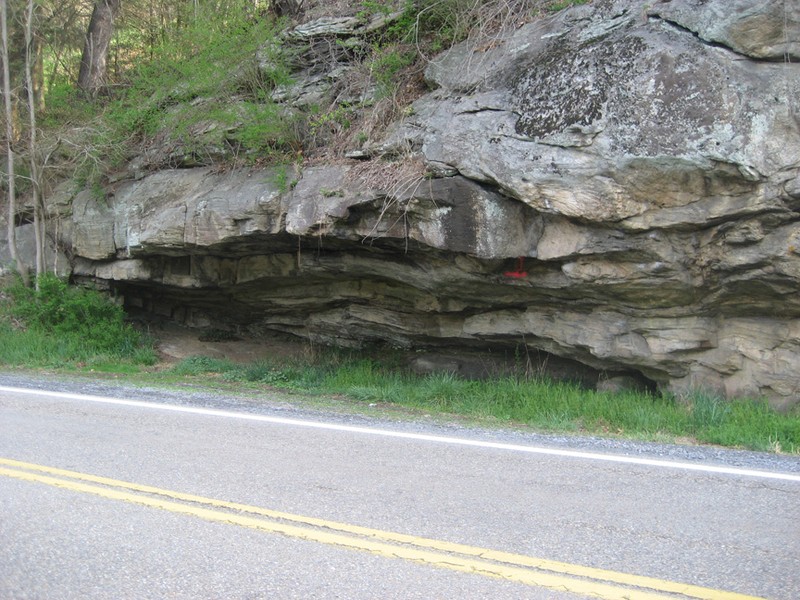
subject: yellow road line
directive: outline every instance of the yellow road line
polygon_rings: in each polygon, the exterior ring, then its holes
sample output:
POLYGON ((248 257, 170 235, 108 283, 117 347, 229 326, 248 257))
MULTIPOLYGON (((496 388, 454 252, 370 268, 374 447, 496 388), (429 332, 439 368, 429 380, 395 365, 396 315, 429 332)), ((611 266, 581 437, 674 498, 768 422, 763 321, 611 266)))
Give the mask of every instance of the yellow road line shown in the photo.
POLYGON ((459 571, 496 577, 531 585, 611 600, 655 600, 670 597, 674 594, 690 598, 714 600, 756 600, 755 597, 718 590, 521 555, 340 523, 188 494, 67 470, 0 458, 0 471, 0 475, 197 517, 212 521, 233 524, 314 542, 360 550, 383 556, 404 559, 459 571), (289 523, 271 521, 241 514, 243 512, 289 523), (237 511, 237 514, 207 507, 237 511), (610 582, 632 587, 616 587, 610 582), (81 481, 119 489, 86 484, 81 481), (192 503, 187 505, 173 500, 192 503), (156 498, 144 494, 162 496, 156 498))

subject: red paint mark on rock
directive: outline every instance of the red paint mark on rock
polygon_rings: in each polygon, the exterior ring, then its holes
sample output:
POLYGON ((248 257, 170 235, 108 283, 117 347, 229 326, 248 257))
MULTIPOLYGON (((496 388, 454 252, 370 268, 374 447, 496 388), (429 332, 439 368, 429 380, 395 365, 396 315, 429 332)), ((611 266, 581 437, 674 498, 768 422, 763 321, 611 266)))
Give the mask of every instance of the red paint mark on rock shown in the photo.
POLYGON ((511 278, 520 279, 527 277, 528 273, 524 269, 524 257, 520 256, 517 260, 517 266, 516 270, 504 272, 504 276, 511 278))

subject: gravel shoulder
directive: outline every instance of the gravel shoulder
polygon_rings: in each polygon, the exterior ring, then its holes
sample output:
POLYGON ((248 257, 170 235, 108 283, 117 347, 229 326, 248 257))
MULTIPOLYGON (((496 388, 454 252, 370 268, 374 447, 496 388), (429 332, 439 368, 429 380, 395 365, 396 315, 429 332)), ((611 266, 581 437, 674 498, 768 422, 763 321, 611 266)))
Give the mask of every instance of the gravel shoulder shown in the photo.
POLYGON ((800 456, 747 451, 710 446, 645 442, 593 436, 540 433, 526 428, 481 423, 477 425, 461 417, 450 418, 386 405, 368 405, 333 397, 313 397, 273 390, 212 389, 194 384, 154 385, 133 383, 106 376, 72 375, 0 371, 0 386, 45 390, 241 412, 410 432, 514 444, 602 453, 730 467, 791 473, 800 473, 800 456))

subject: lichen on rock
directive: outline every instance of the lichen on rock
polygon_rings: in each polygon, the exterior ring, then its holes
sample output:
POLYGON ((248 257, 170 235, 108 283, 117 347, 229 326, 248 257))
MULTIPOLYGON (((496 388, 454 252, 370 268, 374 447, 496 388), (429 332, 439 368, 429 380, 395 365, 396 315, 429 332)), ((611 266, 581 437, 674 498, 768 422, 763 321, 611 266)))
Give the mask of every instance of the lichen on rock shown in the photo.
POLYGON ((538 140, 573 129, 596 128, 606 112, 609 95, 622 85, 630 76, 636 60, 643 52, 645 45, 641 38, 633 36, 623 38, 589 42, 575 46, 561 41, 554 41, 538 55, 533 57, 529 65, 518 64, 519 74, 512 83, 512 101, 519 118, 515 128, 516 132, 538 140))

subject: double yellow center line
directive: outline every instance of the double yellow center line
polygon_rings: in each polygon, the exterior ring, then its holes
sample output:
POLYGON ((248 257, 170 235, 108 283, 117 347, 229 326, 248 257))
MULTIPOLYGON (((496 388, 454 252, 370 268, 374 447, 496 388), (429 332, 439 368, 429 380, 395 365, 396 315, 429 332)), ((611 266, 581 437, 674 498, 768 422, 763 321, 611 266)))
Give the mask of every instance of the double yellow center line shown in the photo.
POLYGON ((402 559, 457 571, 499 578, 524 584, 608 600, 663 600, 667 598, 683 598, 725 600, 754 600, 752 596, 543 559, 483 548, 374 529, 281 512, 253 506, 209 498, 77 472, 8 459, 0 458, 0 475, 20 480, 42 484, 200 518, 348 549, 359 550, 386 557, 402 559))

